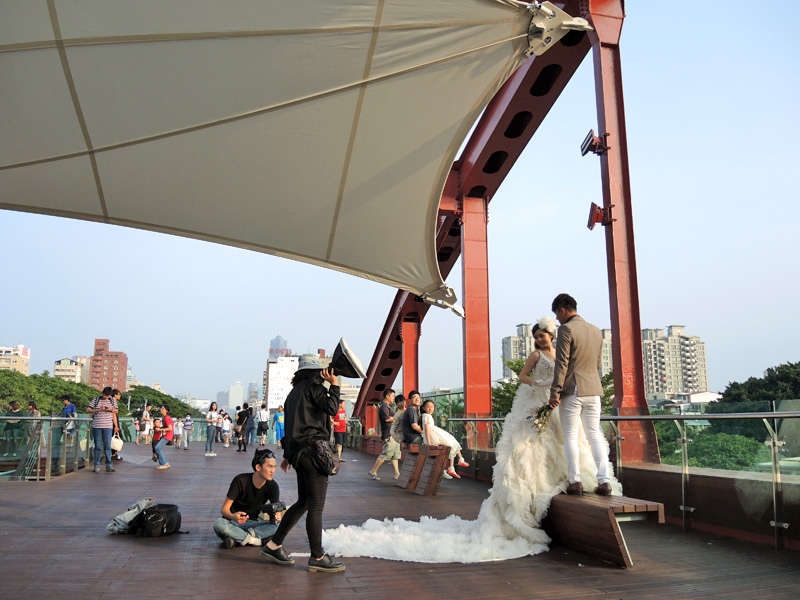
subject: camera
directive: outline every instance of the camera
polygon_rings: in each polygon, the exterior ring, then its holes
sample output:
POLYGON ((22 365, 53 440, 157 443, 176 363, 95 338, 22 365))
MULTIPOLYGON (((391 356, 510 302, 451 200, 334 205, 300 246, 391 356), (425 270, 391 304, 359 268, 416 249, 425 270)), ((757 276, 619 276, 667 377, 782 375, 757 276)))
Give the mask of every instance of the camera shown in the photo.
POLYGON ((270 523, 277 523, 276 516, 275 518, 276 513, 282 512, 286 511, 287 508, 285 503, 281 501, 270 503, 264 504, 261 509, 261 512, 267 514, 269 518, 270 523))

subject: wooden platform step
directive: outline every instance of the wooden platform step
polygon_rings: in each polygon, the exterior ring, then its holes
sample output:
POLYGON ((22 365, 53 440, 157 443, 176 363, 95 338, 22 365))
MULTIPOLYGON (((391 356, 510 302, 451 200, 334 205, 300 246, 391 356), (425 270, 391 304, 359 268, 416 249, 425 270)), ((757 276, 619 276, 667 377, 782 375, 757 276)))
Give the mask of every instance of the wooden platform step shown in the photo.
POLYGON ((663 504, 621 496, 604 496, 588 493, 582 496, 561 494, 553 498, 546 518, 543 523, 544 530, 558 543, 571 548, 602 559, 625 568, 633 567, 633 562, 618 523, 622 521, 641 520, 648 520, 660 523, 665 523, 663 504))

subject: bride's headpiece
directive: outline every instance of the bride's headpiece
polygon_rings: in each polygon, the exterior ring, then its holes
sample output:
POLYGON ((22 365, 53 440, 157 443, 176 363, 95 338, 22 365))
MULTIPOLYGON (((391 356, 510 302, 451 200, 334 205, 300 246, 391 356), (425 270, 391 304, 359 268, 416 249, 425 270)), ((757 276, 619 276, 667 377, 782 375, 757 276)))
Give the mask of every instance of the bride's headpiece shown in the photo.
POLYGON ((551 334, 554 334, 555 330, 555 324, 552 318, 548 317, 542 317, 537 321, 537 325, 538 329, 546 331, 551 334))

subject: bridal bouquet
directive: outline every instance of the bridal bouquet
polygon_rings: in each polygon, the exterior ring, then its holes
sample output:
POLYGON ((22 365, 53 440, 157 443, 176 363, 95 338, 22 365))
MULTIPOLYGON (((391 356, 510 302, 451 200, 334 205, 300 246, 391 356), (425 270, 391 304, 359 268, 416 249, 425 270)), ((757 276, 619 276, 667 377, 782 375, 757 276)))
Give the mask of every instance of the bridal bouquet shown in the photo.
POLYGON ((541 432, 546 431, 552 411, 553 410, 548 404, 544 404, 528 417, 528 419, 532 420, 532 426, 541 432))

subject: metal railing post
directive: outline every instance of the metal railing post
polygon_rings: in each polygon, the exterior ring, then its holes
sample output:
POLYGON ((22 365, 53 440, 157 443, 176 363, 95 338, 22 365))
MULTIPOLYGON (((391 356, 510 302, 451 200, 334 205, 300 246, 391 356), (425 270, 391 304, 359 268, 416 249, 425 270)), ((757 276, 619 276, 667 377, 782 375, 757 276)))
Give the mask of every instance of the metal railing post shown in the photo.
POLYGON ((765 418, 763 421, 770 435, 770 439, 764 444, 771 446, 772 468, 773 506, 773 519, 769 524, 774 528, 775 546, 775 550, 781 550, 785 548, 784 531, 790 527, 788 523, 783 522, 783 495, 779 456, 779 448, 786 444, 782 441, 778 440, 777 433, 777 424, 775 420, 775 428, 769 424, 769 420, 765 418))
POLYGON ((680 433, 682 463, 681 503, 680 508, 682 515, 683 531, 691 531, 691 514, 696 508, 689 506, 690 495, 689 480, 688 449, 688 444, 693 441, 686 437, 685 429, 679 420, 673 420, 680 433))
POLYGON ((615 421, 609 421, 614 434, 615 442, 615 474, 621 485, 623 482, 622 455, 621 443, 625 438, 620 435, 620 431, 615 421))
POLYGON ((45 474, 44 478, 45 482, 49 482, 51 478, 52 468, 52 459, 53 437, 54 421, 50 420, 49 424, 47 438, 47 448, 45 460, 45 474))

